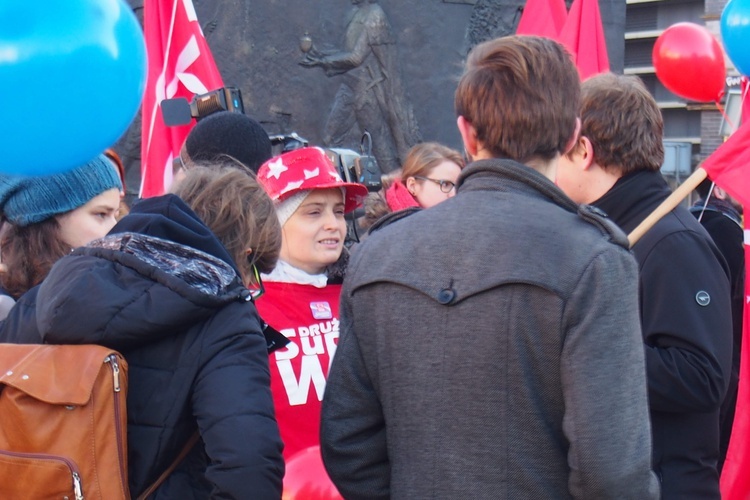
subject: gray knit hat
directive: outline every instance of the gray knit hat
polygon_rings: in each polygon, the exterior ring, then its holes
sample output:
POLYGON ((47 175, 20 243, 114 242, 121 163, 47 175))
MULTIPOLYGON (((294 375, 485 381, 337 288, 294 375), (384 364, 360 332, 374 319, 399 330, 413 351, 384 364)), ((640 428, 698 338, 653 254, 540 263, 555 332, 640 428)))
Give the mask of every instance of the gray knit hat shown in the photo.
POLYGON ((65 213, 84 205, 93 198, 110 189, 116 188, 121 190, 122 186, 117 172, 111 162, 104 155, 100 155, 84 165, 62 173, 46 176, 21 176, 0 174, 0 211, 8 221, 18 226, 26 226, 46 220, 56 215, 65 213))

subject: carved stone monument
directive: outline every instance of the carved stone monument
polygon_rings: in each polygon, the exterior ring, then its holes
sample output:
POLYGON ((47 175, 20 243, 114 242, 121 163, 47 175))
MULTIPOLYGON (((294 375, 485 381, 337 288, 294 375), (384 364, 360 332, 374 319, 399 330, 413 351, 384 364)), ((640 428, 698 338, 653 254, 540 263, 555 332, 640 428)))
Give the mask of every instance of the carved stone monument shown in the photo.
POLYGON ((348 19, 343 45, 341 49, 319 51, 309 37, 303 38, 301 48, 305 55, 300 64, 305 67, 322 67, 327 76, 343 75, 324 129, 323 142, 326 146, 339 147, 345 146, 347 134, 355 124, 362 132, 369 131, 373 138, 373 151, 382 170, 388 172, 399 168, 409 149, 421 140, 411 102, 406 94, 402 81, 398 57, 398 48, 386 14, 376 0, 351 0, 356 7, 348 19))
MULTIPOLYGON (((374 153, 384 171, 396 168, 409 146, 422 140, 436 141, 461 149, 453 106, 453 96, 467 50, 485 39, 514 33, 525 0, 317 0, 313 3, 294 0, 255 1, 247 0, 193 0, 198 17, 225 84, 241 88, 246 113, 262 123, 270 134, 296 132, 314 144, 358 149, 363 128, 372 133, 374 153)), ((622 68, 625 1, 620 0, 599 0, 608 40, 610 63, 615 72, 622 68)), ((140 118, 115 146, 126 164, 129 198, 137 195, 140 178, 140 118)), ((128 0, 141 20, 143 0, 128 0)))

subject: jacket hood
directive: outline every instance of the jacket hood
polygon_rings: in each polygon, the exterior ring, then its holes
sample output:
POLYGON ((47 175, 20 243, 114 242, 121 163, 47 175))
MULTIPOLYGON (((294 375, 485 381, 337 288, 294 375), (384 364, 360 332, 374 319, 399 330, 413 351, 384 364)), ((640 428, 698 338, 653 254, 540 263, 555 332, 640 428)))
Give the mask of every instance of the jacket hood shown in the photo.
POLYGON ((136 213, 124 217, 108 236, 76 250, 56 263, 39 289, 36 312, 39 332, 46 343, 96 343, 123 350, 179 333, 206 319, 230 302, 250 302, 250 292, 244 287, 228 253, 212 233, 179 198, 170 195, 143 201, 136 205, 136 213))
POLYGON ((222 260, 229 265, 239 274, 238 270, 231 256, 218 239, 185 202, 175 195, 168 194, 162 196, 145 199, 136 203, 125 217, 116 224, 109 234, 126 233, 140 233, 190 247, 222 260))

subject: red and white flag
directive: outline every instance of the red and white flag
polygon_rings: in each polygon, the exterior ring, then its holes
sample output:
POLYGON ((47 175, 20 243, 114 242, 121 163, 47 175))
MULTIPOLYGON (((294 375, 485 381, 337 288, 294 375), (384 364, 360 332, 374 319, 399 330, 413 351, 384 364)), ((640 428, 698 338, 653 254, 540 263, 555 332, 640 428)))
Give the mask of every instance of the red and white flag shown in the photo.
POLYGON ((517 35, 534 35, 547 37, 559 41, 559 35, 562 28, 565 23, 567 15, 567 11, 564 0, 527 0, 516 31, 517 35))
POLYGON ((559 41, 565 45, 572 55, 582 81, 593 75, 609 71, 609 66, 606 40, 600 14, 598 0, 574 0, 572 4, 565 23, 559 35, 559 41))
POLYGON ((183 143, 194 123, 182 126, 168 127, 164 124, 160 107, 161 100, 182 97, 190 101, 195 94, 201 94, 223 87, 223 82, 198 21, 192 0, 144 0, 144 32, 148 57, 148 77, 142 108, 141 180, 140 196, 144 198, 163 194, 172 181, 172 160, 178 155, 183 143))

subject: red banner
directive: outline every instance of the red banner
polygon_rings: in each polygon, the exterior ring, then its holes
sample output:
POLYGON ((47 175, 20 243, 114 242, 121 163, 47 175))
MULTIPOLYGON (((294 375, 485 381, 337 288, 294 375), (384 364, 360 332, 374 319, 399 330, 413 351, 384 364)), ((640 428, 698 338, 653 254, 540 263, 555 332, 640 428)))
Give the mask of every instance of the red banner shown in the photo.
MULTIPOLYGON (((750 265, 750 224, 744 216, 745 286, 745 296, 743 314, 743 325, 738 394, 730 442, 723 468, 720 483, 721 492, 723 500, 744 500, 750 497, 750 476, 747 472, 750 468, 750 283, 748 269, 750 265)), ((742 76, 741 83, 742 106, 741 111, 741 129, 747 129, 746 124, 750 122, 750 100, 748 96, 749 82, 747 76, 742 76)), ((730 151, 726 158, 731 159, 731 155, 741 152, 744 142, 740 140, 735 147, 740 150, 730 151)), ((747 215, 747 209, 750 205, 747 201, 742 201, 744 211, 747 215)), ((741 159, 737 158, 736 164, 741 167, 741 159)), ((729 192, 738 199, 731 191, 725 188, 729 192)), ((750 179, 750 174, 744 176, 750 179)))
POLYGON ((141 181, 140 196, 144 198, 163 194, 172 181, 172 161, 177 155, 194 122, 185 126, 167 127, 164 123, 159 105, 163 99, 183 97, 190 101, 195 94, 200 94, 223 87, 223 82, 200 26, 191 0, 144 0, 144 32, 148 57, 148 77, 142 108, 141 181))
MULTIPOLYGON (((740 364, 739 386, 735 414, 729 447, 722 471, 720 486, 723 500, 745 500, 750 498, 750 437, 750 283, 748 276, 748 268, 750 264, 750 224, 745 216, 744 246, 745 252, 745 302, 743 316, 743 334, 740 364)), ((749 205, 745 205, 745 214, 747 209, 749 205)))
POLYGON ((544 36, 559 41, 559 35, 567 17, 567 11, 564 0, 527 0, 520 20, 517 29, 516 34, 521 35, 529 35, 544 36))
POLYGON ((700 165, 707 173, 709 178, 726 191, 734 198, 745 207, 750 206, 750 120, 743 120, 739 128, 700 165))
POLYGON ((598 0, 574 0, 572 4, 566 21, 559 35, 559 39, 566 47, 572 55, 582 81, 593 75, 609 71, 609 65, 605 34, 601 20, 598 0))

